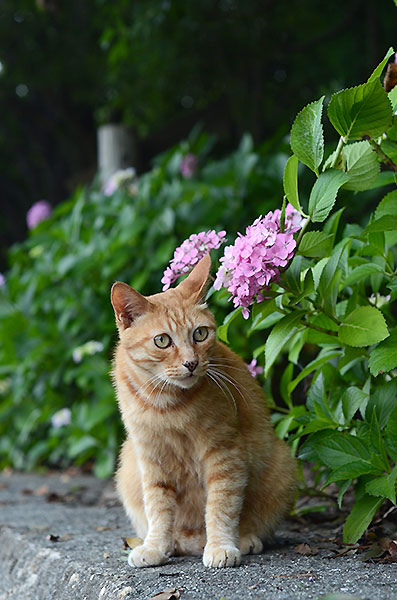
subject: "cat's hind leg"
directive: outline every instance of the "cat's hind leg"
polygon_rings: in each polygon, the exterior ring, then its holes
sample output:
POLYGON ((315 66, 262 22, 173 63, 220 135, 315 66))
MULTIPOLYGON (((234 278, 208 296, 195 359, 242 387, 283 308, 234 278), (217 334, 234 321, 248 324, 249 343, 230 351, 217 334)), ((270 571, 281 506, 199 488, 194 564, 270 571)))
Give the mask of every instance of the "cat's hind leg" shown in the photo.
POLYGON ((145 514, 141 479, 138 468, 133 447, 129 439, 127 439, 122 446, 119 459, 119 466, 116 475, 116 485, 119 496, 122 501, 125 510, 132 524, 135 533, 139 538, 144 539, 147 533, 148 526, 147 519, 145 514))

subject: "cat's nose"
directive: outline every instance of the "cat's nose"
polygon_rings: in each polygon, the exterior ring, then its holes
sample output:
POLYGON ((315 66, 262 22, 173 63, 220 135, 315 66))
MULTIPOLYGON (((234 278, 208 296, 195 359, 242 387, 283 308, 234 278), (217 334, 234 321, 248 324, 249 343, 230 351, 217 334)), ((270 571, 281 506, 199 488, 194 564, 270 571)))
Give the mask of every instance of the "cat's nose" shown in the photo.
POLYGON ((193 373, 198 364, 198 360, 195 360, 191 361, 186 361, 182 364, 190 371, 188 372, 193 373))

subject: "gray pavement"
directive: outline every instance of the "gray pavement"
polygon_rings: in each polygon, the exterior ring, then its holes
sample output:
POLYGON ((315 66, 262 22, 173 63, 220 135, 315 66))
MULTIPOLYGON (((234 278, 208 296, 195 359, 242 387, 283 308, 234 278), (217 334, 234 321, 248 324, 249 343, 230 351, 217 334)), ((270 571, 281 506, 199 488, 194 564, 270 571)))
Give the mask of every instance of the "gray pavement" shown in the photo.
MULTIPOLYGON (((0 600, 124 600, 148 600, 158 593, 175 587, 182 600, 260 600, 281 600, 320 599, 333 593, 335 600, 397 600, 397 563, 382 564, 362 561, 363 554, 355 550, 335 558, 342 548, 334 542, 339 526, 322 523, 287 521, 272 544, 259 556, 245 557, 241 567, 230 569, 206 569, 198 558, 173 558, 164 566, 137 570, 128 566, 122 539, 133 535, 123 510, 115 498, 112 482, 101 482, 89 476, 66 474, 33 475, 10 473, 0 475, 0 600), (300 554, 305 551, 316 553, 312 555, 300 554)), ((170 600, 179 596, 169 593, 158 598, 170 600)))

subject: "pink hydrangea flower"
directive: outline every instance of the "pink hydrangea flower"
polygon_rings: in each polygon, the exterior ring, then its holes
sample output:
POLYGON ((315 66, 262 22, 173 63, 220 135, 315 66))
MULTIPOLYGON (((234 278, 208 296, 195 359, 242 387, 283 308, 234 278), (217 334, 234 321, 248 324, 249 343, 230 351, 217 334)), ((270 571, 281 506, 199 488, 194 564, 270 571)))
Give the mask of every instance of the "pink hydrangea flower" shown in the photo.
POLYGON ((6 280, 3 274, 1 272, 0 275, 0 288, 4 286, 5 286, 6 280))
POLYGON ((303 219, 292 206, 288 204, 285 214, 285 229, 282 233, 280 227, 281 210, 267 213, 264 217, 260 216, 252 225, 247 227, 245 235, 239 234, 234 244, 225 248, 224 256, 220 260, 221 264, 213 287, 218 290, 222 287, 227 288, 230 293, 235 307, 243 307, 242 314, 246 320, 249 316, 249 308, 255 301, 260 302, 264 299, 260 292, 279 276, 279 267, 284 267, 293 256, 296 245, 293 235, 302 225, 303 219))
POLYGON ((197 234, 193 234, 176 249, 170 264, 165 271, 161 281, 163 284, 163 291, 167 290, 174 281, 180 276, 189 272, 200 259, 212 249, 217 249, 225 240, 226 233, 224 230, 217 233, 213 229, 206 232, 201 232, 197 234))
POLYGON ((28 211, 26 217, 28 229, 34 229, 40 222, 48 218, 52 211, 51 205, 45 200, 41 200, 32 205, 32 206, 28 211))
POLYGON ((180 171, 182 175, 186 180, 192 178, 196 171, 198 166, 198 157, 192 153, 188 153, 182 158, 180 165, 180 171))
POLYGON ((247 366, 251 375, 255 378, 258 376, 256 375, 262 374, 264 370, 263 367, 257 365, 257 361, 256 359, 252 359, 250 363, 247 363, 247 366))

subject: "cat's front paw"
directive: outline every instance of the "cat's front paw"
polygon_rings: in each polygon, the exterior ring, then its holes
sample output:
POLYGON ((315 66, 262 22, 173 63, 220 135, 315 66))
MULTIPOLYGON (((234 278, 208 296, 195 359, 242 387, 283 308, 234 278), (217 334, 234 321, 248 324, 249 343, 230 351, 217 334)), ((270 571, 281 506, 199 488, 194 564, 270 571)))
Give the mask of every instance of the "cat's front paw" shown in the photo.
POLYGON ((128 563, 131 567, 135 567, 139 568, 144 567, 155 566, 163 564, 168 561, 168 556, 157 549, 149 546, 141 545, 134 548, 130 553, 128 557, 128 563))
POLYGON ((262 552, 263 548, 263 544, 260 538, 254 534, 249 534, 241 536, 240 541, 240 550, 242 555, 251 554, 258 554, 262 552))
POLYGON ((204 550, 203 561, 204 566, 209 567, 216 567, 218 568, 239 566, 241 563, 241 555, 240 551, 237 547, 230 545, 223 545, 219 546, 207 544, 204 550))

